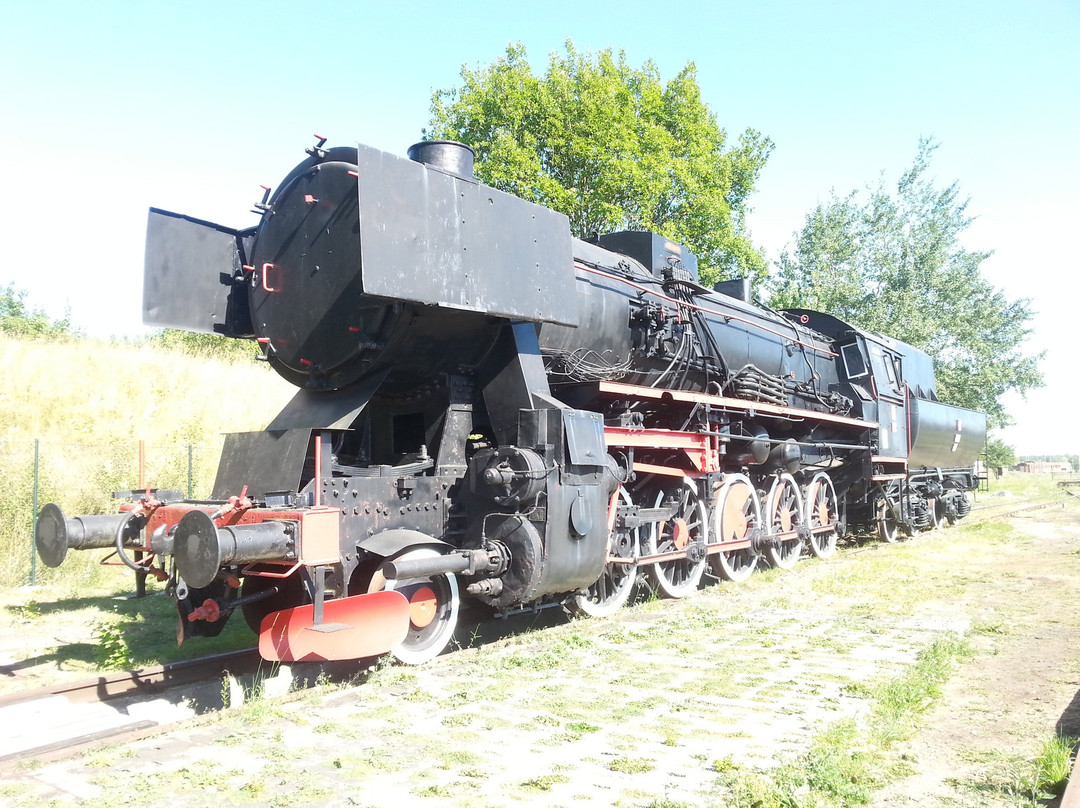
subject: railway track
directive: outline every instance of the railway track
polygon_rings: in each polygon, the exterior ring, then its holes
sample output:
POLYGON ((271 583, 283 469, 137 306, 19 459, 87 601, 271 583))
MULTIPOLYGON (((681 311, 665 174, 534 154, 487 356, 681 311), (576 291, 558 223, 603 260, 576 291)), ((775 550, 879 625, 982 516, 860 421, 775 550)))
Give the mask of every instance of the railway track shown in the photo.
POLYGON ((1052 507, 1063 507, 1068 500, 1065 496, 1059 495, 1037 498, 1033 502, 1019 497, 1020 501, 1002 501, 990 503, 981 503, 972 509, 971 517, 978 521, 984 519, 1005 518, 1018 513, 1052 507))
POLYGON ((99 676, 90 679, 28 690, 0 697, 0 723, 5 729, 0 736, 0 770, 26 760, 46 760, 70 754, 106 739, 115 740, 145 734, 223 706, 222 684, 226 677, 243 677, 258 673, 265 665, 254 648, 192 660, 99 676))

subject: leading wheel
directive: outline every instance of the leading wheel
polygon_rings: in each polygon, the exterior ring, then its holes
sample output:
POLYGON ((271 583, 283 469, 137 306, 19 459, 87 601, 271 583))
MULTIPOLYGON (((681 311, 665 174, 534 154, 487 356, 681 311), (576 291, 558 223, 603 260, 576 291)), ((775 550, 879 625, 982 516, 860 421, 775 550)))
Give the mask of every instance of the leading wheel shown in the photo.
MULTIPOLYGON (((639 527, 631 530, 611 531, 609 541, 609 558, 618 560, 609 560, 599 578, 586 591, 575 596, 571 603, 571 609, 578 614, 596 618, 609 616, 624 605, 632 592, 637 579, 637 558, 639 551, 639 527)), ((631 496, 625 487, 620 487, 619 498, 624 505, 634 505, 631 496)))
POLYGON ((657 491, 654 508, 675 506, 674 516, 663 522, 652 524, 647 537, 647 554, 687 553, 681 557, 656 562, 648 567, 647 574, 656 587, 667 597, 681 598, 696 590, 704 570, 706 559, 705 546, 708 542, 707 518, 704 504, 698 495, 694 483, 687 477, 680 483, 669 484, 657 491), (689 556, 696 551, 700 558, 695 561, 689 556))
MULTIPOLYGON (((713 514, 713 542, 743 541, 751 539, 761 520, 760 500, 749 478, 741 474, 727 475, 715 496, 713 514)), ((722 551, 709 556, 710 563, 714 572, 723 579, 734 582, 744 581, 751 575, 756 566, 758 558, 751 547, 722 551)))
MULTIPOLYGON (((407 579, 386 579, 380 568, 374 574, 368 588, 368 593, 386 590, 398 590, 408 599, 410 606, 410 623, 406 639, 391 651, 392 655, 405 664, 421 664, 434 658, 442 652, 452 638, 457 622, 459 607, 458 587, 455 574, 446 573, 407 579)), ((393 557, 395 561, 437 557, 442 554, 431 548, 417 548, 393 557)))
POLYGON ((799 534, 804 514, 802 495, 793 477, 789 474, 784 474, 776 478, 767 497, 765 511, 766 527, 770 534, 779 537, 765 551, 766 558, 772 566, 784 569, 790 569, 799 561, 802 549, 802 540, 799 534))
POLYGON ((839 526, 839 508, 834 486, 828 475, 822 472, 817 472, 807 487, 804 499, 805 507, 805 523, 811 532, 809 545, 811 552, 815 557, 823 559, 829 557, 835 552, 839 526))

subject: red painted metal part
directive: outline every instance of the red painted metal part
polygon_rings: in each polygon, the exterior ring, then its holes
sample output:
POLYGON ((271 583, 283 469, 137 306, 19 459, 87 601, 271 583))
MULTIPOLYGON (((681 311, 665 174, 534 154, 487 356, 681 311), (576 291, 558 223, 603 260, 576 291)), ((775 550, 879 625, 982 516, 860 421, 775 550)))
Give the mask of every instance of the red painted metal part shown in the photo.
POLYGON ((262 287, 265 292, 272 293, 278 291, 278 289, 269 286, 268 281, 268 273, 270 269, 276 268, 274 264, 270 263, 264 263, 262 267, 262 287))
POLYGON ((417 628, 424 628, 431 624, 437 614, 437 596, 431 588, 426 586, 421 586, 413 592, 409 598, 410 610, 410 623, 417 628))
POLYGON ((314 605, 308 604, 276 612, 266 616, 260 625, 259 650, 264 660, 280 662, 346 660, 382 655, 403 642, 409 629, 411 607, 407 598, 398 591, 387 590, 379 592, 326 601, 323 612, 323 624, 314 626, 314 605))
MULTIPOLYGON (((684 519, 678 518, 675 522, 672 533, 672 538, 674 546, 679 550, 685 550, 691 539, 689 529, 684 519)), ((663 532, 663 522, 659 531, 663 532)))
MULTIPOLYGON (((260 523, 269 520, 292 521, 298 522, 300 529, 298 539, 299 557, 296 564, 325 564, 339 561, 337 532, 341 510, 336 508, 320 507, 297 509, 276 509, 251 507, 246 509, 236 509, 217 518, 218 527, 260 523)), ((200 510, 213 516, 216 507, 209 505, 174 504, 162 506, 154 510, 149 517, 144 533, 147 539, 161 526, 171 529, 191 510, 200 510)), ((148 544, 142 550, 150 553, 151 549, 148 544)), ((282 560, 292 567, 295 562, 282 560)))
POLYGON ((219 603, 214 599, 211 598, 204 600, 203 605, 194 609, 188 616, 188 620, 193 622, 199 620, 204 620, 208 622, 216 622, 220 617, 221 612, 219 603))
POLYGON ((650 429, 635 429, 620 427, 605 427, 604 431, 605 441, 609 447, 681 450, 687 455, 695 471, 705 473, 719 470, 721 456, 716 438, 706 434, 672 430, 650 429))

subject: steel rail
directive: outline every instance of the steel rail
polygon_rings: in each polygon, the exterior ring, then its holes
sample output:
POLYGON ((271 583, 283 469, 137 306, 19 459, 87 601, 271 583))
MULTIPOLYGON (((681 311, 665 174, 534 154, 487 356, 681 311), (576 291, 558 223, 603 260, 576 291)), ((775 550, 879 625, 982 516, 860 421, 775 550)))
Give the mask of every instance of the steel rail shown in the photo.
POLYGON ((85 703, 111 700, 135 693, 152 693, 168 688, 199 681, 226 673, 236 674, 251 673, 264 663, 255 648, 246 649, 112 674, 106 674, 89 679, 40 687, 0 697, 0 708, 59 695, 74 703, 85 703))
MULTIPOLYGON (((264 663, 254 648, 134 670, 102 675, 94 678, 30 689, 0 697, 0 711, 11 708, 18 714, 25 713, 24 705, 32 708, 34 701, 46 703, 59 697, 71 708, 127 698, 137 700, 142 696, 157 696, 161 693, 227 675, 237 676, 254 672, 264 663)), ((59 758, 107 739, 141 738, 176 722, 141 719, 65 736, 62 722, 55 724, 55 733, 44 733, 36 743, 0 755, 0 770, 29 759, 39 760, 59 758)), ((59 708, 66 715, 66 708, 59 708)))

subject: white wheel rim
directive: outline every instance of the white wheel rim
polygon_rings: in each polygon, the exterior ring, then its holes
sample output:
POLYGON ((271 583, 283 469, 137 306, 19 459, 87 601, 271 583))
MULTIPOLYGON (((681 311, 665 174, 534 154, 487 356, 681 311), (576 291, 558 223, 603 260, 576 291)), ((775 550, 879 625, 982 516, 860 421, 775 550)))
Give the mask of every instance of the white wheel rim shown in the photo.
MULTIPOLYGON (((723 485, 714 498, 712 521, 712 530, 715 542, 725 541, 729 539, 724 521, 727 514, 727 500, 735 486, 745 487, 749 494, 743 502, 750 501, 752 505, 748 527, 741 538, 745 538, 747 532, 752 532, 755 527, 760 527, 762 520, 760 500, 751 480, 744 474, 732 474, 725 477, 723 485)), ((734 582, 740 582, 748 579, 757 565, 757 557, 752 548, 716 553, 708 557, 715 572, 725 579, 734 582)))
MULTIPOLYGON (((804 512, 804 504, 801 490, 794 479, 790 474, 783 474, 774 481, 767 499, 766 513, 769 520, 769 531, 775 533, 786 532, 781 525, 777 524, 773 521, 779 498, 783 490, 787 488, 793 493, 795 501, 795 515, 797 522, 793 527, 796 531, 803 524, 804 512)), ((771 564, 780 568, 789 569, 795 565, 801 556, 802 544, 801 538, 783 542, 783 547, 771 547, 768 551, 768 557, 771 564)))
MULTIPOLYGON (((650 575, 664 594, 672 598, 681 598, 697 589, 707 560, 704 558, 694 565, 689 559, 683 559, 673 562, 658 562, 651 565, 650 575), (679 581, 675 581, 668 575, 668 568, 673 572, 680 568, 675 566, 664 567, 670 565, 683 564, 687 565, 686 576, 679 581)), ((696 487, 690 477, 684 477, 679 492, 688 492, 696 514, 700 532, 699 541, 708 544, 708 516, 703 502, 697 493, 696 487)), ((651 552, 658 551, 657 533, 659 529, 659 523, 654 523, 650 529, 649 544, 651 552)), ((667 492, 661 489, 656 498, 655 507, 660 507, 667 492)))
MULTIPOLYGON (((452 637, 456 627, 459 609, 459 592, 456 576, 450 573, 434 576, 424 576, 422 580, 427 580, 434 585, 443 580, 449 591, 449 598, 447 602, 440 601, 431 625, 435 625, 435 629, 427 633, 422 642, 414 647, 415 641, 413 636, 414 626, 410 622, 410 637, 403 643, 391 650, 391 654, 400 661, 406 664, 421 664, 438 656, 445 648, 452 637), (449 611, 443 611, 444 605, 449 611)), ((398 556, 396 560, 439 557, 441 553, 429 548, 419 548, 398 556)), ((419 579, 387 579, 384 589, 395 590, 408 586, 419 579)))

